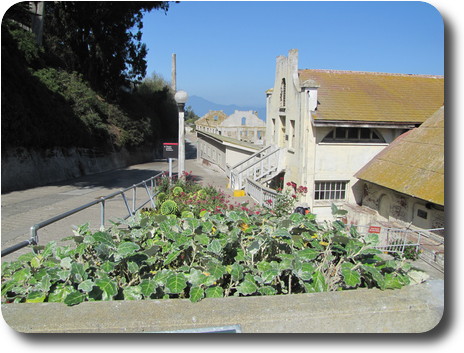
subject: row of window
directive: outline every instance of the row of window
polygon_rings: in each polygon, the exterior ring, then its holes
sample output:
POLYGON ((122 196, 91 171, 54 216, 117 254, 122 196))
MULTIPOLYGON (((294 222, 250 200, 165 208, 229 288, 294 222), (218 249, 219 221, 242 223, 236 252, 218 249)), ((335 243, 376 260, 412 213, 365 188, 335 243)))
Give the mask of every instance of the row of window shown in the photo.
POLYGON ((316 200, 344 200, 346 197, 346 191, 347 181, 315 181, 314 198, 316 200))
POLYGON ((369 128, 342 127, 341 127, 336 127, 323 138, 322 142, 362 142, 381 143, 385 142, 383 138, 377 133, 373 130, 369 128))

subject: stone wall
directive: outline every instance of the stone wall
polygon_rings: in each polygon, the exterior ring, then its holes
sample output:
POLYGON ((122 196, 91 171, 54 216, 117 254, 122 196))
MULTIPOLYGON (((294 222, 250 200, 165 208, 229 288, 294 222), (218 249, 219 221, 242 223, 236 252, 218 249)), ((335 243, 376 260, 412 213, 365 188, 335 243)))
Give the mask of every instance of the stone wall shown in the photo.
POLYGON ((130 152, 124 149, 120 150, 122 151, 105 153, 90 149, 80 148, 57 148, 39 151, 24 149, 26 148, 17 148, 3 153, 1 163, 1 181, 2 193, 34 187, 76 178, 84 175, 88 175, 125 167, 129 165, 152 161, 155 157, 153 149, 146 148, 130 152))

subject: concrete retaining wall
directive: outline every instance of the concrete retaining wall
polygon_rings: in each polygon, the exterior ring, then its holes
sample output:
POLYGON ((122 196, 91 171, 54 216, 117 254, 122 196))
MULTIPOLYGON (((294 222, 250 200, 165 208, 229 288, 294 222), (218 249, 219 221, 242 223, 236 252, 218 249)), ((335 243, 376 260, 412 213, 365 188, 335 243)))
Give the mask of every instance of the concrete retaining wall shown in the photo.
POLYGON ((3 317, 9 326, 18 332, 31 333, 114 333, 159 332, 194 329, 207 331, 214 327, 230 325, 239 325, 241 333, 417 333, 426 332, 436 327, 441 320, 444 308, 444 280, 431 280, 419 285, 408 286, 398 290, 390 290, 382 291, 375 289, 323 293, 254 297, 209 298, 196 303, 183 299, 131 301, 88 302, 71 307, 60 303, 22 304, 2 304, 3 317))
POLYGON ((155 158, 153 150, 145 149, 141 149, 136 152, 130 152, 124 149, 118 152, 106 153, 102 153, 94 150, 81 148, 58 148, 41 151, 28 150, 23 148, 18 148, 14 150, 8 151, 2 155, 1 166, 1 179, 2 193, 34 187, 75 178, 85 175, 93 174, 120 168, 135 164, 151 161, 155 158))

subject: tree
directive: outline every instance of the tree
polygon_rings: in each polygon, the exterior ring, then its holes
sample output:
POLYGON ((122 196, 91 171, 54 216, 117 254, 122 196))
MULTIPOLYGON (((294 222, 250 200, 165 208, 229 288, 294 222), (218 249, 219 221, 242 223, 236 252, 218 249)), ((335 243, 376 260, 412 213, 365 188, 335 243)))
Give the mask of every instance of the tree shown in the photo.
POLYGON ((93 88, 110 98, 115 98, 121 86, 129 87, 134 83, 140 82, 145 75, 147 66, 145 58, 147 53, 146 45, 141 42, 143 25, 142 21, 144 13, 149 12, 153 9, 169 10, 169 2, 121 1, 112 2, 100 1, 93 2, 63 1, 57 2, 47 2, 45 10, 44 45, 49 53, 60 62, 61 66, 67 70, 80 72, 93 88))

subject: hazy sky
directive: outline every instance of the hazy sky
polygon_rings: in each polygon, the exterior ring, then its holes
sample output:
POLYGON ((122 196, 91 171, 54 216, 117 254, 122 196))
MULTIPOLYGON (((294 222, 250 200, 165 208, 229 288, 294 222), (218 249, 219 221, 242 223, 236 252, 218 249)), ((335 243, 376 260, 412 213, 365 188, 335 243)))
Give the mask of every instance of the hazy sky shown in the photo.
POLYGON ((168 12, 154 11, 144 17, 143 41, 149 50, 147 76, 157 73, 167 80, 171 80, 171 55, 176 52, 177 62, 177 86, 192 95, 200 96, 216 103, 261 106, 265 106, 265 91, 273 86, 274 82, 276 56, 287 55, 289 49, 299 49, 299 68, 328 69, 418 74, 444 74, 444 24, 440 13, 431 5, 425 2, 313 1, 243 1, 185 1, 177 4, 172 3, 168 12))

